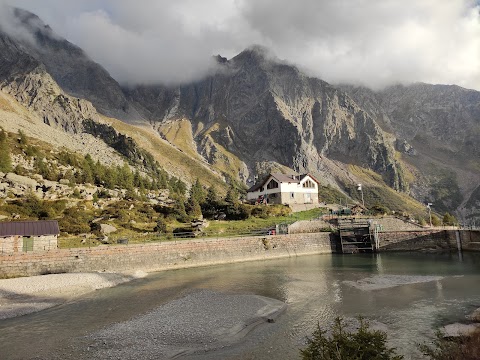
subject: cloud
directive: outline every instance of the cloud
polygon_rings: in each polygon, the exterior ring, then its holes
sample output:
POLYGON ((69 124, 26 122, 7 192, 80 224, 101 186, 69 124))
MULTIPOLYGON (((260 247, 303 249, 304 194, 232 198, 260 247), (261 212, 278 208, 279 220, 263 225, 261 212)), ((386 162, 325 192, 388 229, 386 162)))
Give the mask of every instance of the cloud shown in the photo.
POLYGON ((15 0, 14 4, 36 13, 57 32, 82 48, 96 61, 100 63, 121 83, 166 83, 190 81, 204 76, 212 68, 211 55, 220 54, 230 57, 252 44, 261 44, 271 49, 279 57, 297 65, 309 74, 333 83, 345 82, 361 84, 376 88, 395 83, 422 82, 455 84, 480 90, 480 4, 473 0, 386 0, 379 2, 368 0, 339 0, 333 1, 311 0, 178 0, 174 2, 165 0, 143 0, 139 2, 124 0, 93 0, 73 1, 51 0, 15 0))
POLYGON ((14 15, 13 9, 0 2, 0 29, 4 31, 11 36, 22 40, 34 44, 35 42, 33 35, 23 26, 21 26, 20 20, 16 17, 14 15))

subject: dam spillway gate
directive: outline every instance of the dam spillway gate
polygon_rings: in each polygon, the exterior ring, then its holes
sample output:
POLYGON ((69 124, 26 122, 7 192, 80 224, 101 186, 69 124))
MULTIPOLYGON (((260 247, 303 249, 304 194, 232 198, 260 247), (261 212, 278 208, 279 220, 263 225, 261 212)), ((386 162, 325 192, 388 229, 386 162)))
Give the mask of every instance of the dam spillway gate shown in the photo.
POLYGON ((351 219, 338 219, 339 242, 341 253, 347 254, 356 253, 374 253, 378 247, 378 238, 377 229, 372 227, 368 220, 349 218, 351 219))

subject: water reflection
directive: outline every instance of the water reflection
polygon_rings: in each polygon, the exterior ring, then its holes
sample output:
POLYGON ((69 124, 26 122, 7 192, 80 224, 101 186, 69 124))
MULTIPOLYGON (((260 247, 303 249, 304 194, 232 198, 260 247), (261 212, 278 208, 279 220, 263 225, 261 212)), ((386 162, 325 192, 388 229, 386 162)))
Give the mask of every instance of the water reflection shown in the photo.
POLYGON ((236 346, 204 355, 198 354, 186 358, 205 359, 295 359, 306 335, 311 333, 319 322, 323 325, 331 323, 336 316, 353 317, 360 315, 377 322, 387 329, 392 346, 398 347, 409 358, 417 357, 416 344, 432 336, 434 327, 450 321, 458 321, 480 304, 480 292, 478 285, 480 278, 480 254, 465 253, 461 262, 456 254, 397 254, 374 255, 331 255, 311 256, 171 271, 155 274, 115 288, 98 291, 75 301, 39 313, 0 322, 0 353, 8 359, 86 359, 81 337, 113 323, 126 321, 197 289, 210 289, 218 292, 262 295, 286 302, 289 308, 275 323, 256 330, 247 338, 236 346), (376 284, 375 280, 382 286, 363 288, 351 284, 376 284))

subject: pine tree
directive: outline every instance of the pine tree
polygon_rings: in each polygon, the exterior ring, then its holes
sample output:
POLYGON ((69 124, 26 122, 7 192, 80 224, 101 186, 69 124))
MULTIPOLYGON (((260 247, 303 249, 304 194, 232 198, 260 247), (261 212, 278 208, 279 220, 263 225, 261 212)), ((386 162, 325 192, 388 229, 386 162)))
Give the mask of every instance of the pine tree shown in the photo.
POLYGON ((177 220, 181 222, 186 222, 188 221, 188 217, 185 209, 185 205, 183 200, 181 199, 177 199, 174 206, 174 212, 175 210, 177 220))
POLYGON ((134 178, 134 176, 127 163, 124 163, 122 167, 118 166, 117 169, 118 179, 117 184, 121 187, 129 190, 133 188, 134 178))
POLYGON ((238 202, 239 195, 237 190, 233 187, 230 187, 227 192, 225 199, 226 202, 233 205, 236 205, 238 202))
POLYGON ((188 200, 187 207, 187 214, 193 219, 197 219, 202 218, 202 213, 200 205, 197 200, 193 197, 192 197, 188 200))
POLYGON ((117 171, 116 167, 107 167, 105 170, 105 179, 104 177, 105 187, 106 187, 110 189, 113 189, 118 185, 117 180, 117 171))
POLYGON ((98 159, 93 169, 93 173, 94 181, 95 185, 100 186, 98 185, 103 185, 105 181, 105 170, 106 172, 105 166, 102 165, 98 159))
POLYGON ((431 217, 431 221, 433 226, 439 226, 441 225, 441 221, 440 220, 436 215, 432 214, 431 217))
POLYGON ((319 360, 342 359, 369 360, 373 359, 378 360, 400 360, 404 357, 396 353, 396 349, 387 347, 387 335, 385 332, 370 329, 369 325, 361 318, 359 319, 360 325, 358 330, 350 332, 341 318, 336 318, 330 336, 327 331, 318 327, 313 333, 311 338, 307 338, 307 347, 300 351, 303 360, 319 360))
POLYGON ((206 196, 205 192, 198 178, 197 178, 195 183, 192 186, 190 190, 190 198, 194 198, 198 204, 202 204, 205 202, 206 196))
POLYGON ((452 215, 447 212, 447 213, 444 214, 442 222, 443 222, 443 225, 449 226, 453 226, 457 223, 457 219, 452 215))
POLYGON ((12 171, 12 166, 10 154, 10 147, 8 143, 7 135, 6 135, 5 131, 1 130, 0 131, 0 171, 4 172, 8 172, 12 171))
POLYGON ((207 205, 212 206, 214 207, 218 205, 219 201, 219 198, 216 189, 212 186, 208 188, 205 202, 206 202, 207 205))

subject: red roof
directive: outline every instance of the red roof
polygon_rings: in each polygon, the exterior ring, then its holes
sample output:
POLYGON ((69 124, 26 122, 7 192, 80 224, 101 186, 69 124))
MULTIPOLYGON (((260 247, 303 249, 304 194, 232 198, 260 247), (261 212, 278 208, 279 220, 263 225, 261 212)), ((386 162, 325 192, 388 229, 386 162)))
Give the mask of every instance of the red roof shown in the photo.
POLYGON ((49 220, 47 221, 29 221, 7 222, 0 222, 0 237, 15 236, 15 235, 22 236, 32 236, 53 235, 57 235, 60 233, 58 223, 58 221, 54 220, 49 220))

